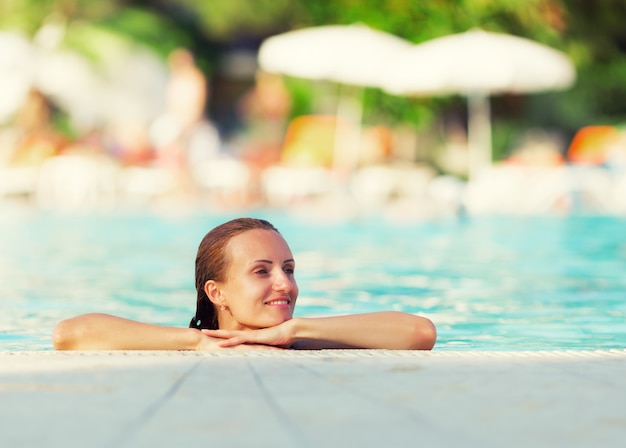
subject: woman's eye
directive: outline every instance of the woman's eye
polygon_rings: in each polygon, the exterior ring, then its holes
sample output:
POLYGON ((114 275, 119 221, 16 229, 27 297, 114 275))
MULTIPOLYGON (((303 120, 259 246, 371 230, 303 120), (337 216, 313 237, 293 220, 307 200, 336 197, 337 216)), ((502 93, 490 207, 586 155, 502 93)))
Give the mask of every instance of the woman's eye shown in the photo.
POLYGON ((254 272, 257 274, 266 274, 267 272, 267 270, 263 269, 259 269, 254 272))

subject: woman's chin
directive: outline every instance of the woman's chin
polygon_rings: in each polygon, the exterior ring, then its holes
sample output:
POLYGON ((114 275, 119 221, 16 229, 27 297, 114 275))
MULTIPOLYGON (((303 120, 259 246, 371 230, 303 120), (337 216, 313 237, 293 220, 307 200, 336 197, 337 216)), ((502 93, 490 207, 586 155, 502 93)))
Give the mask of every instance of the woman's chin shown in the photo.
POLYGON ((277 315, 269 316, 265 319, 263 319, 263 327, 271 327, 279 325, 291 319, 292 317, 292 313, 285 313, 281 315, 277 315))

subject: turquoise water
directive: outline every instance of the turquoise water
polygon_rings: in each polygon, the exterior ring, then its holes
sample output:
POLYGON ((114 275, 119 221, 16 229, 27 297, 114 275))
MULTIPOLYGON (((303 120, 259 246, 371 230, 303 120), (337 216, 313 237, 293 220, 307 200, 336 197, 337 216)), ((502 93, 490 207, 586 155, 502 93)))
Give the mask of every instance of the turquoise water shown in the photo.
MULTIPOLYGON (((284 214, 259 212, 248 214, 269 219, 280 229, 290 243, 297 262, 297 277, 301 292, 296 315, 317 316, 393 309, 426 315, 436 323, 439 333, 438 350, 518 350, 605 349, 626 347, 626 220, 612 217, 470 218, 398 225, 371 218, 341 223, 325 224, 284 214)), ((160 324, 186 326, 195 308, 194 265, 195 251, 202 236, 213 226, 234 216, 201 214, 180 216, 166 216, 146 213, 65 215, 33 211, 0 212, 0 350, 50 350, 50 330, 59 319, 86 312, 100 311, 160 324)))

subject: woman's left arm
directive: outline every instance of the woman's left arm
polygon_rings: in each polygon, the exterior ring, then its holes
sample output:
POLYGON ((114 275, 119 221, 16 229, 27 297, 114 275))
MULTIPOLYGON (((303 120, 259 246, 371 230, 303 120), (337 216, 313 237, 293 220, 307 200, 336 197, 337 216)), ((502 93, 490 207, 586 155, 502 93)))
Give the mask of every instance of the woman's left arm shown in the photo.
POLYGON ((436 328, 429 319, 411 314, 399 312, 377 312, 373 313, 328 317, 306 318, 294 318, 274 327, 250 331, 208 330, 202 330, 208 335, 225 339, 221 346, 231 346, 247 343, 288 346, 298 349, 325 349, 348 348, 413 350, 431 350, 436 341, 436 328))
POLYGON ((431 350, 436 343, 436 330, 434 325, 429 319, 411 314, 399 312, 376 312, 371 313, 341 316, 314 318, 295 318, 290 321, 294 329, 293 347, 302 349, 347 348, 387 349, 408 350, 431 350))

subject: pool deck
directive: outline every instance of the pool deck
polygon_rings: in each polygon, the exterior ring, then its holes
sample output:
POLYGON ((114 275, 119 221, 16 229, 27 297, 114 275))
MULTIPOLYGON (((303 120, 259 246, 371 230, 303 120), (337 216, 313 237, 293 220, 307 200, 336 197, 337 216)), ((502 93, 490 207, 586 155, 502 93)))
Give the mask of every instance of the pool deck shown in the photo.
POLYGON ((225 447, 405 447, 624 447, 626 436, 626 350, 539 352, 522 352, 326 350, 322 351, 182 352, 0 352, 0 447, 182 447, 186 446, 225 447))

